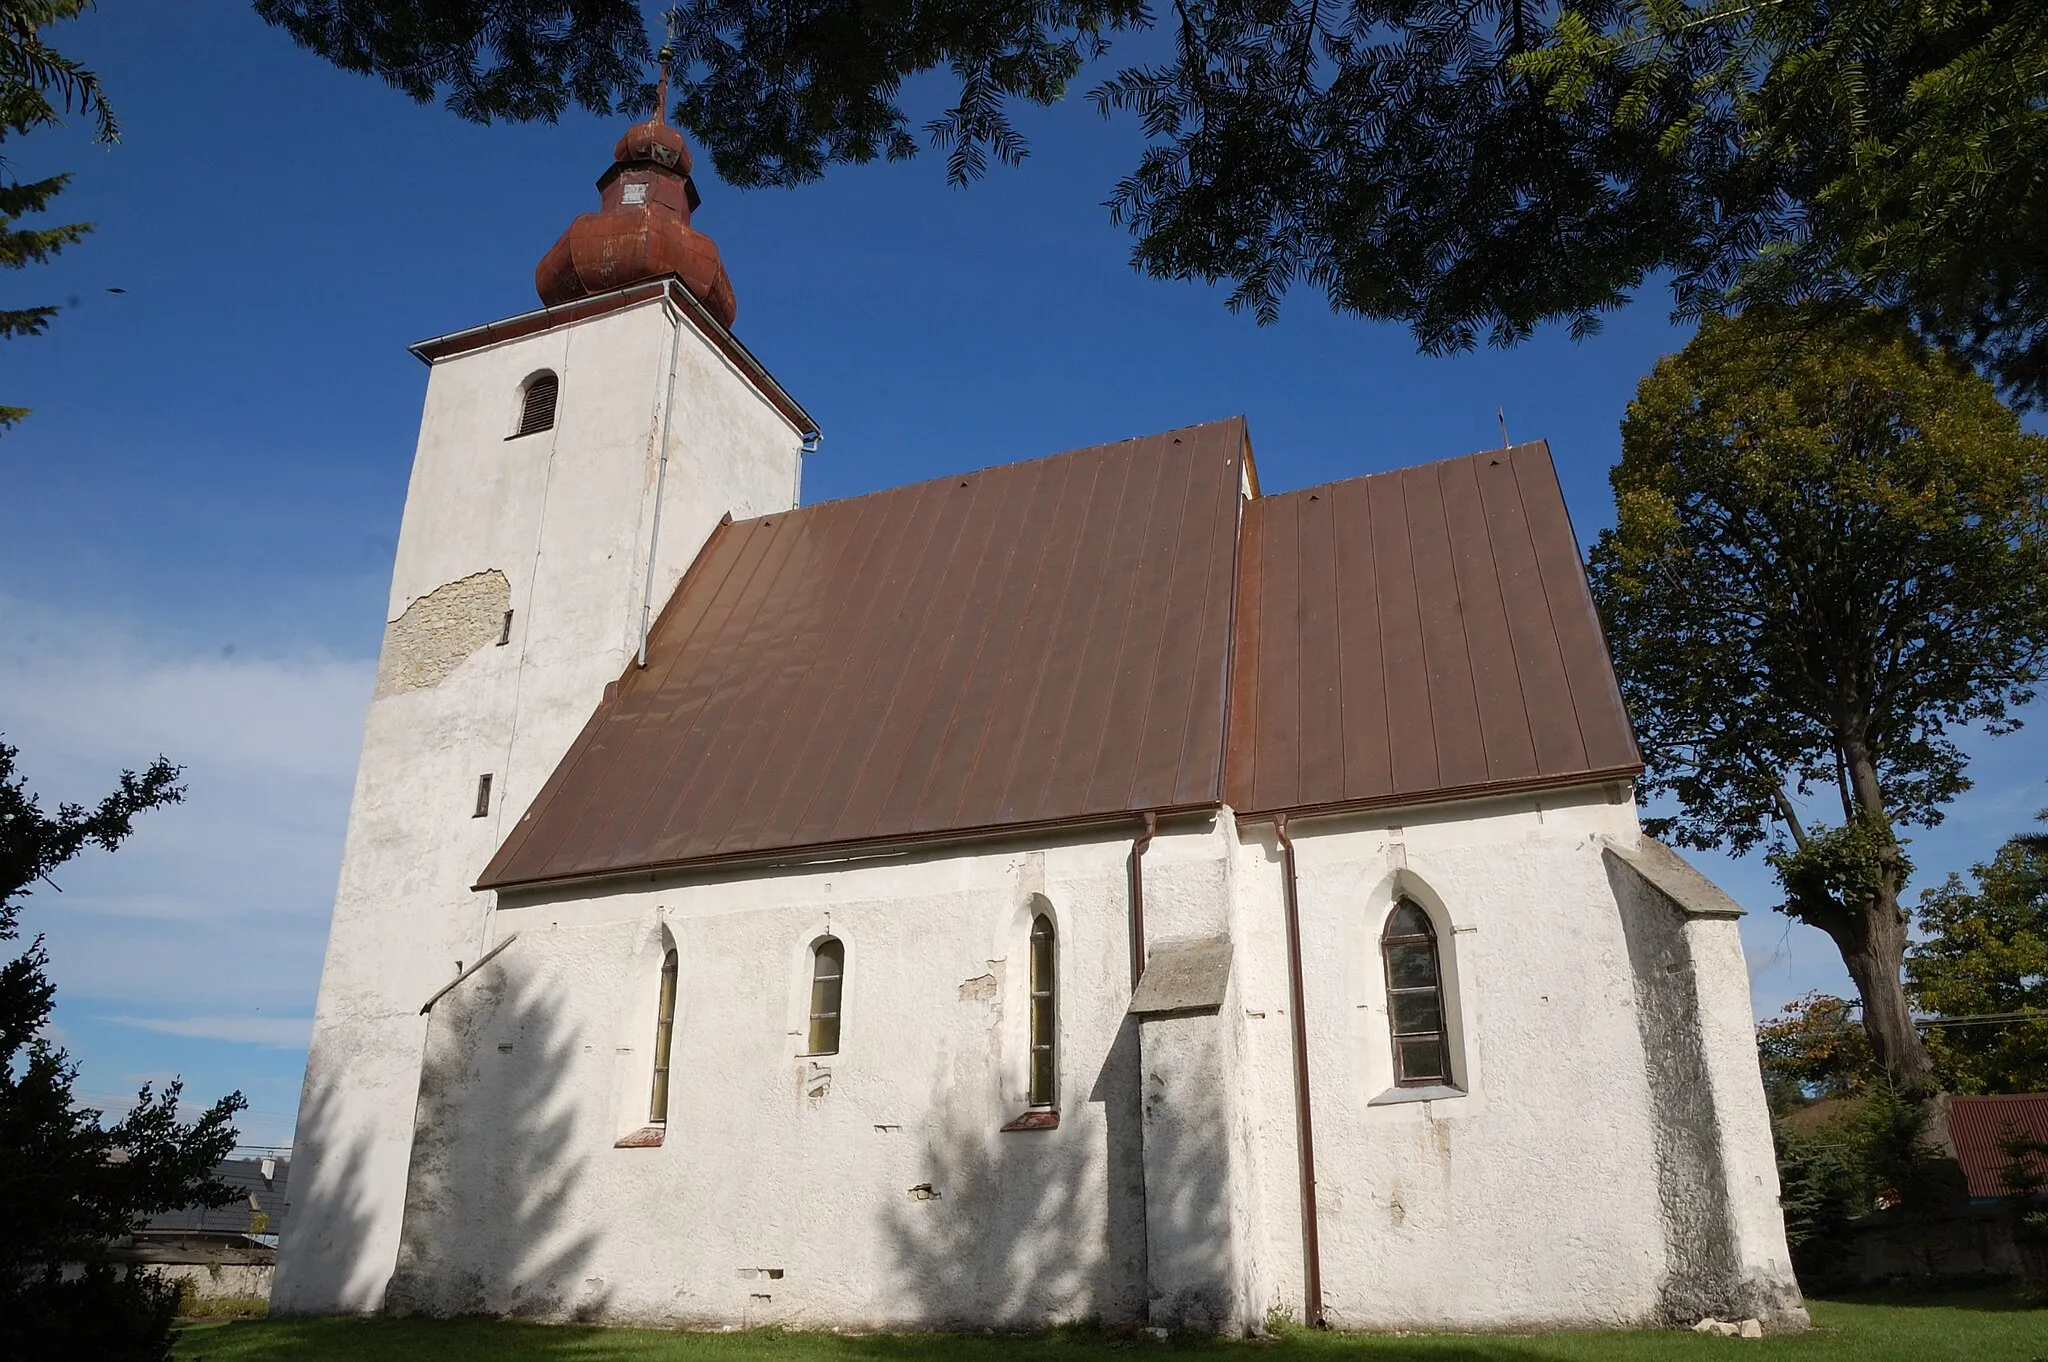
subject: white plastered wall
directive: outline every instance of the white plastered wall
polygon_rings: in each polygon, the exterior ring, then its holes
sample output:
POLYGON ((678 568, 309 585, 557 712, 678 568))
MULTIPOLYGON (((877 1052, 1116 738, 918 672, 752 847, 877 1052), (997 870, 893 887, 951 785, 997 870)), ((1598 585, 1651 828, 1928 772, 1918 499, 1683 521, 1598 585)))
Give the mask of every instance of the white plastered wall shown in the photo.
MULTIPOLYGON (((577 890, 511 903, 499 915, 518 940, 435 1007, 393 1309, 431 1313, 483 1311, 660 1322, 826 1326, 1036 1324, 1063 1319, 1142 1320, 1145 1306, 1144 1183, 1137 1127, 1135 1025, 1129 1021, 1128 833, 1122 829, 1069 839, 577 890), (1026 933, 1035 911, 1053 915, 1060 935, 1058 1129, 1002 1131, 1024 1108, 1026 933), (680 977, 668 1119, 659 1147, 614 1148, 646 1114, 656 983, 665 936, 679 949, 680 977), (809 1056, 801 1023, 811 942, 827 930, 847 944, 840 1052, 809 1056)), ((1211 824, 1158 837, 1145 868, 1177 900, 1208 898, 1207 917, 1221 917, 1223 835, 1211 824)))
MULTIPOLYGON (((1325 1315, 1333 1326, 1370 1329, 1578 1327, 1663 1323, 1669 1275, 1650 1072, 1627 933, 1601 854, 1608 838, 1631 844, 1639 836, 1633 804, 1622 787, 1483 801, 1378 816, 1295 821, 1289 828, 1297 848, 1325 1315), (1460 1097, 1373 1103, 1393 1086, 1379 932, 1398 892, 1412 893, 1437 920, 1457 1013, 1460 1097)), ((1269 825, 1246 823, 1237 897, 1238 976, 1257 1082, 1266 1245, 1276 1305, 1300 1317, 1304 1293, 1279 854, 1269 825)), ((1726 1073, 1755 1072, 1748 1032, 1720 1026, 1710 1038, 1726 1073)), ((1738 1217, 1759 1227, 1778 1218, 1775 1192, 1752 1179, 1738 1217)), ((1701 964, 1718 972, 1741 969, 1739 949, 1701 964)))
POLYGON ((443 359, 432 367, 393 574, 384 658, 366 729, 318 1002, 296 1141, 294 1208, 280 1256, 273 1308, 288 1313, 378 1309, 396 1254, 428 998, 494 942, 492 898, 469 887, 637 647, 652 548, 652 599, 658 611, 720 516, 741 518, 789 508, 795 491, 801 434, 708 338, 660 299, 443 359), (523 383, 543 369, 561 379, 554 429, 512 440, 523 383), (489 816, 471 817, 480 774, 492 774, 489 816), (659 437, 672 391, 665 480, 659 437), (656 484, 662 485, 659 543, 653 544, 656 484), (503 609, 514 612, 507 642, 499 647, 503 609))

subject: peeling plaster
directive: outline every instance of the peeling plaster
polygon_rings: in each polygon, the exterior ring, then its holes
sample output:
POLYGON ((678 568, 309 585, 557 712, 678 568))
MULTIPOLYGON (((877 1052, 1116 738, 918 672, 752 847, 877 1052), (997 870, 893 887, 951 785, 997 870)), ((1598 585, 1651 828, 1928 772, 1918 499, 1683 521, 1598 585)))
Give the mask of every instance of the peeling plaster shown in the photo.
POLYGON ((501 570, 490 569, 447 583, 413 601, 398 618, 387 625, 375 687, 375 698, 433 687, 477 651, 499 641, 511 600, 509 580, 501 570))

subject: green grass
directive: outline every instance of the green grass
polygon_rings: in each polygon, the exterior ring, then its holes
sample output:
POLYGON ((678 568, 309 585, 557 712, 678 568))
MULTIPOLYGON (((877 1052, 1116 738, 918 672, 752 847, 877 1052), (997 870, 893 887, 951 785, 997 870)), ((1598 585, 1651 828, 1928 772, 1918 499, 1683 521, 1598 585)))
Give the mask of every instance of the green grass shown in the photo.
POLYGON ((1725 1358, 1825 1362, 2048 1362, 2048 1310, 2025 1309, 2001 1292, 1975 1292, 1884 1303, 1871 1299, 1812 1303, 1816 1328, 1808 1334, 1747 1342, 1672 1331, 1591 1334, 1383 1336, 1299 1333, 1280 1340, 1158 1343, 1149 1338, 1076 1330, 1024 1336, 840 1335, 764 1330, 721 1334, 541 1325, 489 1320, 249 1320, 189 1325, 176 1354, 180 1362, 459 1362, 822 1362, 1082 1362, 1191 1355, 1268 1362, 1593 1362, 1631 1362, 1725 1358))

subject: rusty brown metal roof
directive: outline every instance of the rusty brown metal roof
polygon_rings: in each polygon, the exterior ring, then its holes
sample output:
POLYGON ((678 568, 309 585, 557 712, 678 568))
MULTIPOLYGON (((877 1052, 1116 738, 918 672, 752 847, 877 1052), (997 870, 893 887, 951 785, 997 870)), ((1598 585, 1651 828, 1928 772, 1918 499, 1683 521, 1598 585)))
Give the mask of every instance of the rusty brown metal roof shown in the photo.
POLYGON ((1314 812, 1581 783, 1641 769, 1547 448, 1536 443, 1275 496, 1257 497, 1244 423, 1234 419, 720 526, 653 627, 647 669, 628 669, 484 873, 479 888, 1131 818, 1135 813, 1232 807, 1242 816, 1314 812))
MULTIPOLYGON (((1995 1197, 2010 1194, 2005 1174, 2010 1160, 2001 1144, 2011 1131, 2036 1141, 2048 1142, 2048 1093, 1952 1096, 1947 1117, 1949 1136, 1972 1197, 1995 1197)), ((2048 1177, 2048 1159, 2039 1154, 2029 1154, 2022 1163, 2040 1176, 2048 1177)))
POLYGON ((1639 771, 1641 762, 1619 695, 1547 445, 1533 443, 1257 499, 1247 505, 1241 546, 1227 802, 1241 815, 1384 804, 1577 782, 1639 771))
POLYGON ((482 888, 754 856, 1219 805, 1239 492, 1248 445, 1242 420, 1228 420, 723 525, 713 534, 652 629, 647 669, 628 669, 482 876, 482 888))

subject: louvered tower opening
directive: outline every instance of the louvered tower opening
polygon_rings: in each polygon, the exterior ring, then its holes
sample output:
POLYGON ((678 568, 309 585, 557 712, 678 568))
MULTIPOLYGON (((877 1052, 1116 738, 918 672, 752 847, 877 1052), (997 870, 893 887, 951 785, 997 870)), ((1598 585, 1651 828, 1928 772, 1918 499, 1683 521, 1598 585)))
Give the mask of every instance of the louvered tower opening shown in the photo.
POLYGON ((551 373, 543 373, 530 380, 525 388, 519 422, 513 438, 549 430, 554 427, 559 386, 558 377, 551 373))

